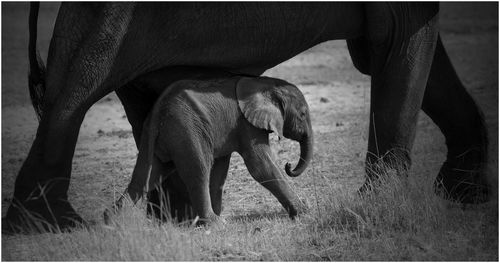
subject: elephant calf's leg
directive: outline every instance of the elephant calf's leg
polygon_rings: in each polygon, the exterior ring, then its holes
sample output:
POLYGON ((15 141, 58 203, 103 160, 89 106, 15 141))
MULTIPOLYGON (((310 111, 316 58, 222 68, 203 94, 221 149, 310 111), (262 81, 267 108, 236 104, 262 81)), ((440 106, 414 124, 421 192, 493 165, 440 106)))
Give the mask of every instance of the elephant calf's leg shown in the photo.
POLYGON ((257 145, 252 147, 254 151, 246 153, 243 153, 242 156, 249 171, 253 178, 272 193, 287 211, 292 219, 293 218, 308 209, 305 206, 299 199, 288 184, 285 178, 276 165, 272 156, 272 152, 267 145, 257 145))
POLYGON ((448 57, 440 39, 439 38, 422 106, 424 111, 439 127, 445 136, 448 150, 447 159, 443 165, 436 179, 435 186, 438 192, 444 191, 447 197, 464 203, 484 202, 488 200, 489 189, 485 173, 485 168, 487 160, 487 132, 483 115, 481 111, 460 81, 448 57))
POLYGON ((198 224, 204 224, 219 221, 219 217, 214 213, 211 203, 209 184, 211 167, 213 160, 210 160, 210 157, 202 155, 210 152, 206 147, 202 147, 200 141, 194 138, 195 143, 187 145, 177 141, 168 146, 171 151, 171 155, 178 171, 180 177, 186 186, 188 191, 194 213, 194 215, 199 217, 198 224))
POLYGON ((162 173, 161 171, 162 182, 160 186, 154 189, 147 194, 148 203, 147 210, 148 215, 153 215, 162 222, 172 218, 180 222, 187 220, 194 219, 191 203, 187 189, 184 183, 180 178, 179 175, 172 162, 167 163, 163 163, 162 173))
POLYGON ((220 216, 222 209, 222 201, 223 187, 227 176, 230 160, 231 155, 220 157, 215 160, 215 161, 211 171, 210 180, 210 193, 212 206, 215 214, 220 216))

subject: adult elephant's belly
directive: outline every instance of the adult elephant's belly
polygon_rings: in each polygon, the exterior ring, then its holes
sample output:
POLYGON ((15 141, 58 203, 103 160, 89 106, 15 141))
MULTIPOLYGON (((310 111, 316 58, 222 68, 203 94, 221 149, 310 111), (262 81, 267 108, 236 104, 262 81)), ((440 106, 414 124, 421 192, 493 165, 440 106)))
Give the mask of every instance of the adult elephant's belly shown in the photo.
POLYGON ((166 66, 181 65, 224 68, 247 73, 256 73, 280 63, 317 44, 327 40, 354 38, 362 34, 364 22, 362 4, 358 3, 174 3, 155 4, 138 5, 125 42, 129 46, 122 46, 120 52, 135 52, 137 60, 150 59, 146 64, 154 69, 166 66))

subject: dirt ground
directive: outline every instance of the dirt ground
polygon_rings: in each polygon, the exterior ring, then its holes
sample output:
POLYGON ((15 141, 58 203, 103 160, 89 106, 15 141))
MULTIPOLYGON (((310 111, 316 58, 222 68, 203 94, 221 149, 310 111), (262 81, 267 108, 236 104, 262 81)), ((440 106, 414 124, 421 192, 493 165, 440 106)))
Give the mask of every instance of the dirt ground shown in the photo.
MULTIPOLYGON (((354 69, 344 41, 330 41, 317 46, 267 71, 265 75, 281 78, 297 85, 303 92, 310 106, 315 137, 315 150, 312 168, 306 174, 289 181, 305 199, 313 194, 313 188, 327 187, 316 183, 319 177, 326 179, 336 187, 355 190, 362 184, 364 173, 364 162, 368 133, 368 120, 370 87, 368 78, 354 69)), ((81 128, 73 163, 72 181, 69 192, 70 200, 76 209, 85 219, 100 220, 103 209, 121 191, 129 181, 137 153, 130 127, 120 103, 114 94, 110 94, 90 109, 81 128)), ((441 11, 441 31, 444 43, 460 77, 484 112, 490 136, 490 181, 497 186, 498 166, 498 3, 443 3, 441 11)), ((2 216, 4 216, 12 195, 15 178, 28 152, 36 132, 37 122, 34 111, 29 102, 27 79, 27 36, 28 3, 2 3, 2 216)), ((223 202, 225 207, 223 215, 231 217, 246 214, 281 211, 279 203, 267 191, 251 178, 239 156, 233 155, 223 202)), ((413 154, 413 169, 423 177, 422 184, 431 184, 445 157, 446 150, 443 137, 439 130, 425 114, 421 112, 413 154)), ((39 46, 42 57, 46 58, 47 52, 58 4, 42 2, 39 18, 39 46)), ((299 152, 298 145, 286 140, 280 142, 273 140, 281 167, 287 162, 296 162, 299 152)))

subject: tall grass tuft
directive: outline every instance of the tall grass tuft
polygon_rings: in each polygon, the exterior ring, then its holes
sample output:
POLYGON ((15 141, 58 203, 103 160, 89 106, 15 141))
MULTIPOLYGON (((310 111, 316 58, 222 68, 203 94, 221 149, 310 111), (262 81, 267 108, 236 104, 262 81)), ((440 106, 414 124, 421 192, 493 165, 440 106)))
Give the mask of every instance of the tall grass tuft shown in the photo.
POLYGON ((322 241, 323 251, 330 250, 322 257, 332 260, 466 260, 481 257, 488 258, 496 254, 480 254, 492 245, 486 240, 495 241, 494 234, 485 231, 498 231, 498 227, 490 223, 495 215, 470 212, 463 206, 446 201, 436 195, 431 184, 425 184, 429 178, 423 180, 421 175, 411 173, 407 176, 388 166, 373 168, 379 172, 377 181, 372 181, 373 190, 361 193, 355 193, 332 187, 333 191, 328 197, 323 205, 319 207, 322 211, 318 213, 316 231, 323 233, 329 233, 330 236, 320 235, 329 242, 322 241), (344 253, 337 253, 340 249, 344 253), (332 239, 331 235, 337 236, 332 239), (476 240, 477 244, 471 241, 476 240))
POLYGON ((383 231, 409 232, 414 233, 425 231, 432 231, 441 227, 446 218, 446 206, 444 201, 436 196, 433 191, 431 186, 423 186, 416 177, 407 177, 399 175, 398 172, 392 169, 376 169, 385 172, 379 175, 378 181, 371 182, 374 186, 373 190, 361 193, 346 193, 340 190, 337 194, 330 195, 330 206, 325 207, 325 212, 329 214, 327 223, 334 225, 336 229, 350 229, 355 228, 361 231, 367 231, 373 234, 383 231))

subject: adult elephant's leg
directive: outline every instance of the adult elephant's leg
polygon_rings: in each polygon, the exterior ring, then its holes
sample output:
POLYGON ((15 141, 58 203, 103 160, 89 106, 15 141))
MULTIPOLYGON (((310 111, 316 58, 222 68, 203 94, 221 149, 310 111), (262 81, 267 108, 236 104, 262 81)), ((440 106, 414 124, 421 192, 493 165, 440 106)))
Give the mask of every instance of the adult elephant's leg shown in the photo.
POLYGON ((390 2, 392 3, 369 3, 366 10, 368 27, 367 32, 371 48, 370 58, 371 86, 370 127, 367 159, 367 180, 360 190, 365 190, 372 186, 372 182, 377 180, 387 169, 394 169, 405 174, 411 163, 410 152, 414 138, 418 115, 421 105, 434 52, 437 35, 438 4, 404 3, 390 2))
POLYGON ((346 41, 351 58, 356 69, 362 73, 370 76, 370 43, 365 36, 362 36, 354 39, 349 39, 346 41))
POLYGON ((423 101, 422 108, 439 127, 445 136, 448 150, 447 159, 437 176, 435 185, 437 191, 444 190, 447 197, 464 203, 483 202, 488 200, 488 186, 485 176, 485 168, 487 160, 487 131, 482 113, 459 79, 450 61, 440 38, 439 37, 423 101))
POLYGON ((215 214, 220 216, 222 209, 222 201, 223 187, 226 180, 230 162, 231 154, 226 156, 220 157, 216 159, 212 167, 210 178, 210 194, 212 206, 213 210, 215 214))
POLYGON ((37 222, 30 219, 38 217, 50 225, 62 228, 70 227, 83 222, 82 218, 77 214, 68 201, 67 191, 69 187, 73 156, 80 126, 86 113, 90 106, 103 96, 94 96, 97 94, 90 92, 85 95, 81 92, 83 87, 70 80, 71 90, 60 94, 57 98, 53 106, 44 111, 34 142, 16 180, 14 194, 14 199, 7 213, 7 223, 15 225, 31 224, 37 222))
MULTIPOLYGON (((60 104, 44 114, 37 131, 37 135, 28 155, 16 179, 13 200, 7 212, 6 219, 3 223, 9 230, 16 231, 18 227, 34 227, 36 231, 51 228, 44 223, 54 226, 58 225, 62 227, 84 222, 67 200, 67 190, 69 186, 72 159, 78 134, 78 130, 85 114, 84 110, 79 111, 75 110, 74 106, 83 106, 79 101, 77 105, 70 105, 63 116, 57 113, 64 106, 60 104), (55 143, 56 138, 61 143, 55 143)), ((59 101, 66 101, 70 98, 64 97, 59 101)), ((86 110, 89 106, 85 105, 86 110)))
POLYGON ((133 83, 131 83, 122 87, 116 91, 116 93, 121 102, 123 106, 128 120, 131 125, 134 138, 137 147, 139 146, 142 129, 149 112, 152 108, 158 96, 154 94, 147 92, 143 90, 138 87, 133 83))
POLYGON ((127 6, 112 3, 107 11, 107 16, 92 17, 93 9, 77 5, 62 5, 59 13, 50 47, 46 78, 47 88, 44 95, 43 108, 43 114, 37 132, 35 140, 25 161, 16 179, 13 202, 7 212, 5 224, 9 226, 24 224, 36 214, 51 225, 63 228, 74 225, 75 222, 82 222, 81 218, 69 204, 67 195, 70 179, 72 160, 80 126, 85 114, 92 104, 122 83, 113 82, 109 73, 119 45, 126 31, 126 27, 116 27, 110 35, 109 26, 114 25, 127 25, 132 9, 127 6), (90 35, 88 41, 83 40, 84 33, 75 31, 91 25, 95 21, 102 22, 103 27, 91 28, 94 34, 90 35), (84 16, 85 12, 89 12, 88 16, 84 16), (79 25, 76 29, 71 25, 79 25), (91 43, 100 43, 95 45, 91 43))

